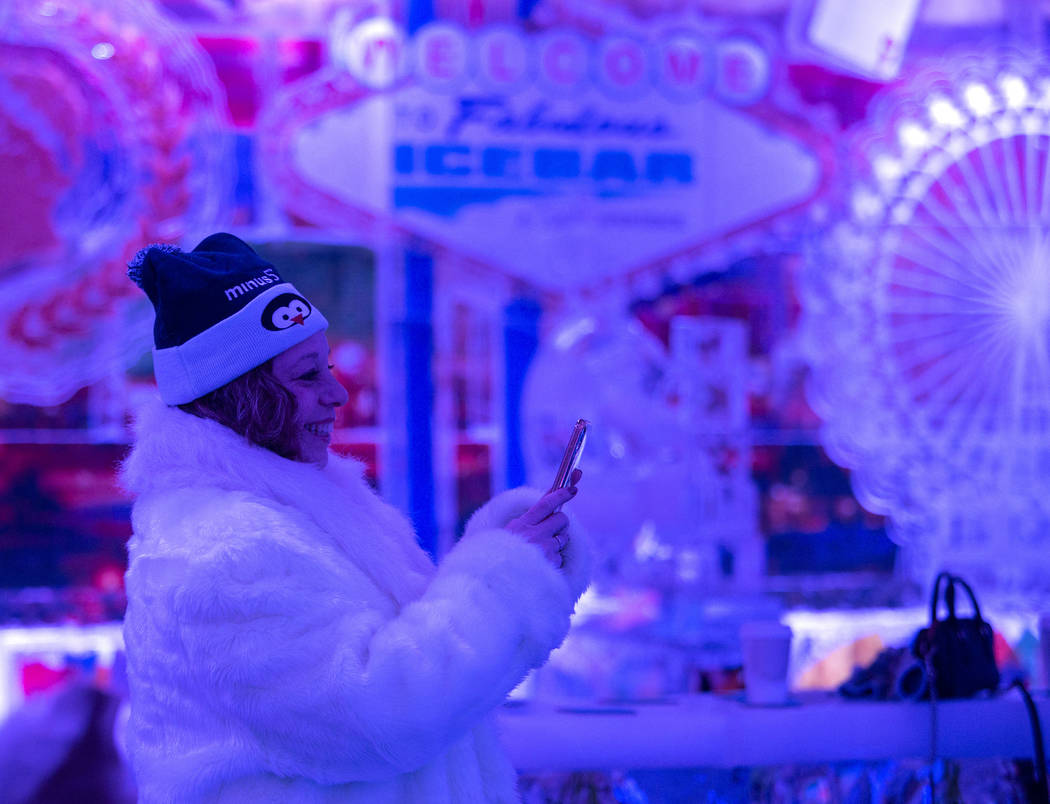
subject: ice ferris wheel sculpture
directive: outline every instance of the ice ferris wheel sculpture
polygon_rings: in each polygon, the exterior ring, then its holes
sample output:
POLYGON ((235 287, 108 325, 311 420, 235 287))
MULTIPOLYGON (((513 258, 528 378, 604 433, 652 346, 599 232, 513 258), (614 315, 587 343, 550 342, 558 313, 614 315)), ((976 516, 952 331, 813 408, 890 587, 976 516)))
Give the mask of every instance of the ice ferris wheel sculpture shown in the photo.
POLYGON ((842 213, 816 245, 802 273, 803 331, 812 370, 811 399, 825 421, 824 442, 833 459, 854 470, 854 488, 865 507, 890 515, 893 537, 904 546, 903 562, 923 584, 941 566, 961 570, 1003 598, 1027 601, 1050 599, 1050 431, 1050 65, 1013 59, 958 62, 954 70, 925 75, 884 101, 882 121, 855 141, 842 213))

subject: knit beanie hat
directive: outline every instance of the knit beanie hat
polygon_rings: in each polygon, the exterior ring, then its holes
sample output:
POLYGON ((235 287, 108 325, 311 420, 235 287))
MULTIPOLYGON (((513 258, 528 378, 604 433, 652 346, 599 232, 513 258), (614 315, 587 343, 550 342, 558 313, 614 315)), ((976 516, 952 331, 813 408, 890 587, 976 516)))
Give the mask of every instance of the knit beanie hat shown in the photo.
POLYGON ((154 372, 161 397, 168 406, 186 403, 218 388, 327 327, 328 321, 289 283, 282 280, 274 266, 260 257, 248 244, 231 234, 217 233, 206 238, 189 253, 169 244, 154 244, 142 249, 128 265, 128 276, 145 291, 154 307, 154 372))

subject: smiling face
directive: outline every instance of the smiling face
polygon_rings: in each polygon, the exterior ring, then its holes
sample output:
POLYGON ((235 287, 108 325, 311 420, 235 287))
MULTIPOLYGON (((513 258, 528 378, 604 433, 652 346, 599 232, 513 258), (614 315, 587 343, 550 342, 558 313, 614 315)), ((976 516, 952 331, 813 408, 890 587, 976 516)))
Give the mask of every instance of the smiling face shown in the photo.
POLYGON ((299 344, 276 356, 272 363, 272 372, 275 378, 294 395, 297 407, 295 420, 299 439, 298 460, 326 466, 328 458, 328 449, 335 417, 335 409, 348 401, 348 394, 332 373, 328 362, 330 349, 324 332, 318 332, 299 344))

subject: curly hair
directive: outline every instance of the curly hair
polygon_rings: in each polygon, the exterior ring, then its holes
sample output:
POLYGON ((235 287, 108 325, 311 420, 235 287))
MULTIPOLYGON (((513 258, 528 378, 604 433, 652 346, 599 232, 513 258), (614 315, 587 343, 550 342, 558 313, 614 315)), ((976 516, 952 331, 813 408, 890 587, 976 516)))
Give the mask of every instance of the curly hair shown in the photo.
POLYGON ((199 417, 216 421, 243 436, 253 443, 268 449, 285 458, 299 459, 299 436, 296 421, 297 406, 294 395, 273 376, 271 359, 220 387, 188 403, 177 405, 181 410, 199 417))

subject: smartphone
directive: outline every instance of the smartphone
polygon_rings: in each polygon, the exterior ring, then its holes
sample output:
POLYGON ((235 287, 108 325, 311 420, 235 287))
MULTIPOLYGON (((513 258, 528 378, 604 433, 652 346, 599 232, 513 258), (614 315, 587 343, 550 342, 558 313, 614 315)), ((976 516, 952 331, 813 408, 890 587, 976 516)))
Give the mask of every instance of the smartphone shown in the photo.
POLYGON ((560 489, 569 486, 573 472, 578 466, 584 449, 589 422, 583 419, 578 419, 574 427, 562 457, 551 491, 560 489))

